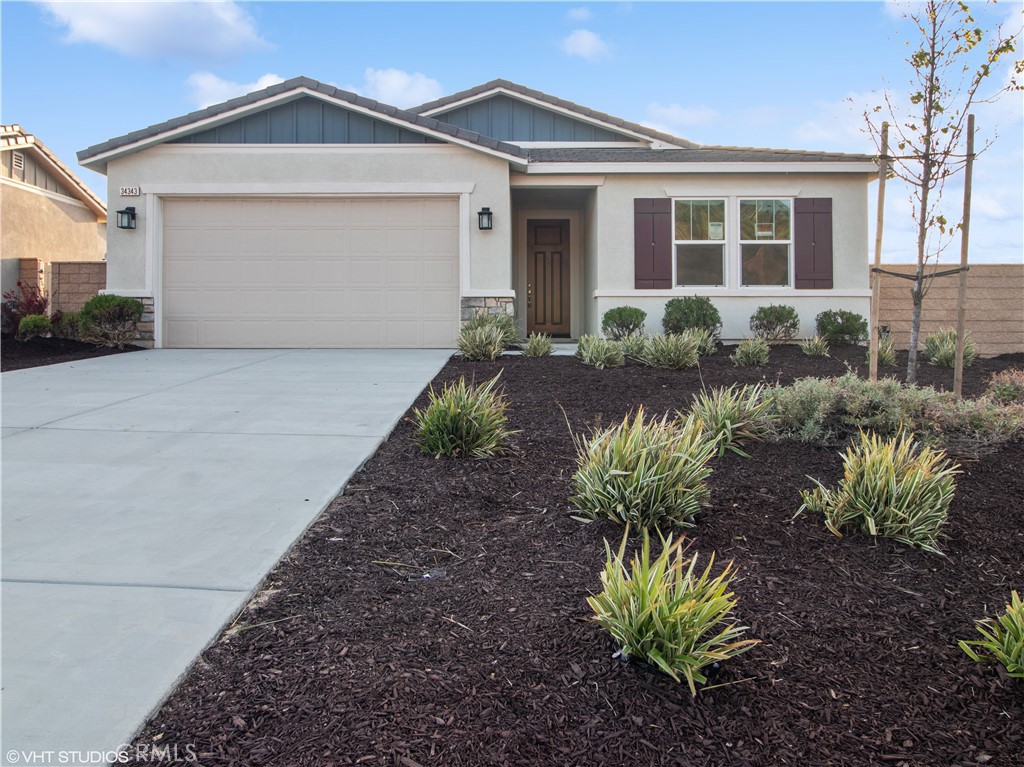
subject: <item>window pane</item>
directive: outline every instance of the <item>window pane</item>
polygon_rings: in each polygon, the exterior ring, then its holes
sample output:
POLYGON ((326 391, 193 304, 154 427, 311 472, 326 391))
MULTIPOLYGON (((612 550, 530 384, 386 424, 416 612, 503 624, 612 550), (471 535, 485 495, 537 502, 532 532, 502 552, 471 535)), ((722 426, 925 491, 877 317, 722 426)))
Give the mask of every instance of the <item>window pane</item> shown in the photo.
POLYGON ((725 200, 676 200, 675 205, 675 240, 724 240, 725 200))
POLYGON ((784 286, 789 284, 789 245, 761 244, 745 244, 741 246, 742 252, 742 271, 741 280, 743 285, 777 285, 784 286))
POLYGON ((740 205, 740 240, 790 240, 790 202, 785 200, 741 200, 740 205))
POLYGON ((676 279, 677 285, 691 285, 718 286, 724 284, 724 275, 723 268, 724 262, 722 245, 676 245, 677 270, 676 279))

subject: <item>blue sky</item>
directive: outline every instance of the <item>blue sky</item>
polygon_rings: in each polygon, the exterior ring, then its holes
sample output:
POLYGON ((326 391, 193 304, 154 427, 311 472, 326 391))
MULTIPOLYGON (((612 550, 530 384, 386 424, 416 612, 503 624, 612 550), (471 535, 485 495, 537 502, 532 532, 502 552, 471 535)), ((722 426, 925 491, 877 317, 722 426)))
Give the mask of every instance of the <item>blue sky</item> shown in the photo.
MULTIPOLYGON (((293 2, 221 3, 102 3, 5 2, 0 7, 2 30, 2 122, 16 122, 37 135, 104 198, 105 178, 77 166, 74 153, 90 145, 289 77, 304 75, 403 107, 501 77, 703 143, 862 152, 874 151, 857 112, 845 99, 872 105, 883 87, 904 90, 910 70, 902 60, 908 28, 897 2, 387 3, 293 2)), ((1024 100, 1018 92, 976 110, 982 134, 999 138, 976 164, 972 232, 972 261, 1019 262, 1024 258, 1024 100)), ((906 190, 890 187, 886 229, 886 261, 907 261, 913 258, 913 226, 906 208, 906 190)), ((1020 26, 1021 2, 1004 2, 992 7, 974 7, 978 22, 988 29, 1003 21, 1020 26)), ((963 188, 951 183, 946 193, 952 218, 957 218, 963 188)), ((944 255, 947 261, 960 257, 955 245, 944 255)))

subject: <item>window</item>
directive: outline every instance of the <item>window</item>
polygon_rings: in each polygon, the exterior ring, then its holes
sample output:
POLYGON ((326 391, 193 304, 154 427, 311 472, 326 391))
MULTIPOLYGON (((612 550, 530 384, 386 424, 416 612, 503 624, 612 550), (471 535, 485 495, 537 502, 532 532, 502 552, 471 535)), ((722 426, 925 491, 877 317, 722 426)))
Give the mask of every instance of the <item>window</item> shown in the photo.
POLYGON ((675 200, 674 205, 675 280, 675 286, 725 286, 725 255, 726 251, 725 210, 726 204, 724 199, 707 199, 703 200, 675 200))
POLYGON ((791 227, 791 201, 780 199, 741 199, 739 203, 740 238, 741 286, 790 286, 790 258, 792 242, 791 227))

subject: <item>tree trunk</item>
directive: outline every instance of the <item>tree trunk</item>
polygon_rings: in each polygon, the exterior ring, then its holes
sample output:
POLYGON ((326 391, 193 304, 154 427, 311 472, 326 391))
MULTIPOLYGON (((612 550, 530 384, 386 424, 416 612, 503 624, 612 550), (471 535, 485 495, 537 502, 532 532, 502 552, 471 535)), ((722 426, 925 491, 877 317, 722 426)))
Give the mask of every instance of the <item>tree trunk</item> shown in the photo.
POLYGON ((917 356, 923 301, 923 264, 919 263, 915 283, 911 290, 913 305, 906 380, 908 384, 916 384, 917 362, 917 356))

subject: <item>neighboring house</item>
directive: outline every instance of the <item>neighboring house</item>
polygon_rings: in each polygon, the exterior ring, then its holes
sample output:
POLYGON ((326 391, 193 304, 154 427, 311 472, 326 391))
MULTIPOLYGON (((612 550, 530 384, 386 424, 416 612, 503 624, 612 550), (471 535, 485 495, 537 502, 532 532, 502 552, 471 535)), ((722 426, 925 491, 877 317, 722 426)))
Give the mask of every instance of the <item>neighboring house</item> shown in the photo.
POLYGON ((871 156, 702 146, 499 79, 405 112, 310 79, 299 78, 87 148, 78 154, 82 165, 108 175, 111 206, 137 208, 136 230, 109 229, 108 290, 153 302, 158 347, 452 346, 461 319, 478 310, 514 311, 522 329, 569 337, 598 332, 603 311, 627 303, 647 310, 649 331, 659 330, 664 304, 671 296, 709 295, 723 313, 725 339, 746 337, 749 316, 759 304, 788 303, 797 306, 805 335, 813 332, 814 315, 826 308, 847 308, 867 315, 869 302, 867 185, 878 173, 871 156), (489 230, 480 224, 488 208, 493 218, 489 230))
POLYGON ((0 126, 0 274, 3 292, 14 289, 19 278, 30 279, 28 273, 19 275, 19 266, 24 266, 37 285, 41 282, 50 264, 58 262, 102 262, 106 249, 106 207, 96 195, 35 136, 25 132, 20 125, 0 126))

